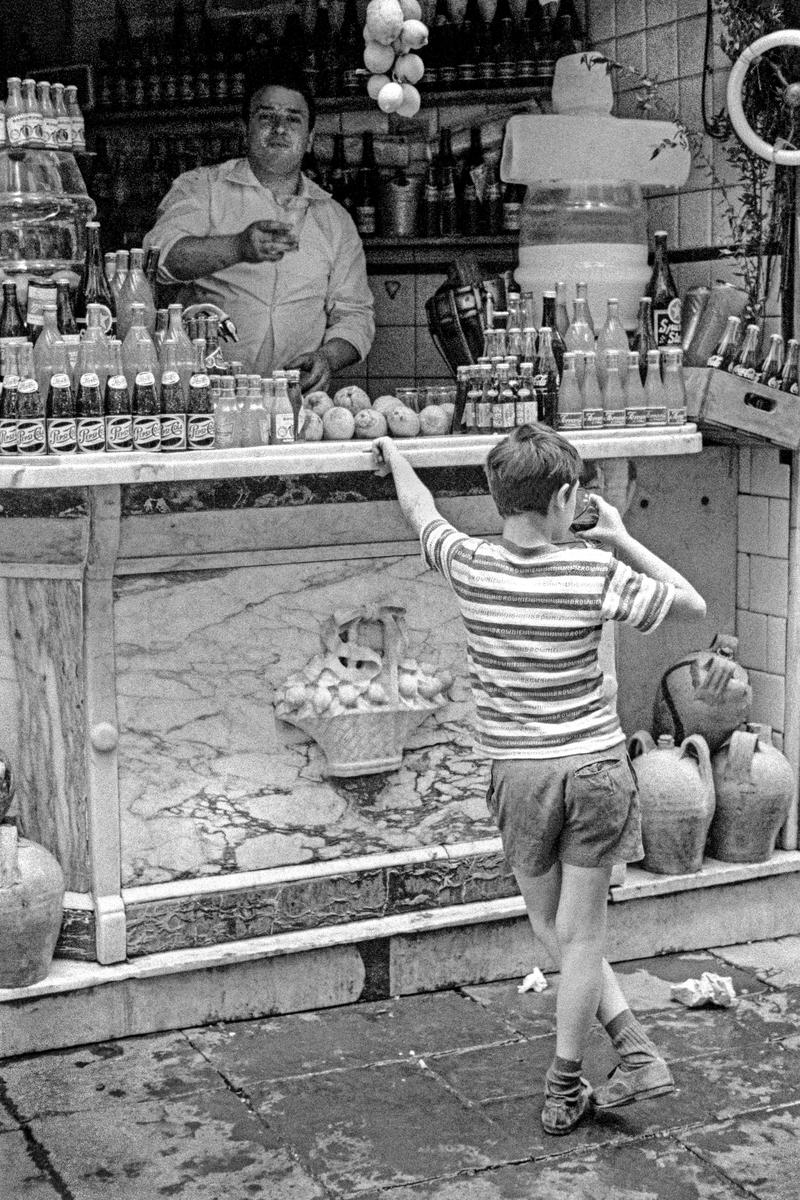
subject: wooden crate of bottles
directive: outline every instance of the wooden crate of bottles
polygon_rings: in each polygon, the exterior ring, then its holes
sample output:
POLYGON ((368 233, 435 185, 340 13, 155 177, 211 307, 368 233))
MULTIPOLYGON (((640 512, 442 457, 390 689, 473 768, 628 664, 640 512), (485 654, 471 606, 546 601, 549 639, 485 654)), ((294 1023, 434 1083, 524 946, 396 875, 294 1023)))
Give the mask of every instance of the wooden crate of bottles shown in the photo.
POLYGON ((740 378, 718 368, 692 367, 685 370, 689 418, 698 420, 701 425, 717 426, 762 438, 776 445, 792 449, 800 448, 800 398, 797 394, 762 385, 751 380, 740 378))

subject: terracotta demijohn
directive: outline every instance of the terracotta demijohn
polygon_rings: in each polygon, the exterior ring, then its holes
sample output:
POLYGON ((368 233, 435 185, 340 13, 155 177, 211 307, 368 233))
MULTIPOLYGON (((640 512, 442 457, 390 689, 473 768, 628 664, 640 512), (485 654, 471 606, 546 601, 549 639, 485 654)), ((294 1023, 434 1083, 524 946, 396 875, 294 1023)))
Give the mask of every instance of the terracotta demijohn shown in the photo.
POLYGON ((701 734, 705 739, 711 754, 719 749, 734 730, 749 721, 752 695, 747 672, 734 660, 739 640, 727 634, 717 634, 710 648, 690 654, 668 669, 661 678, 653 714, 653 735, 669 734, 679 744, 690 734, 701 734))
POLYGON ((722 748, 713 756, 712 765, 716 796, 716 811, 709 831, 708 852, 712 857, 728 862, 764 862, 772 856, 780 830, 788 814, 794 790, 794 778, 791 766, 785 756, 772 745, 770 733, 764 731, 764 727, 751 726, 746 730, 736 730, 722 748))
POLYGON ((640 865, 649 871, 661 874, 685 874, 700 870, 709 826, 713 816, 715 804, 711 762, 707 744, 701 735, 690 735, 677 747, 670 735, 660 735, 657 746, 648 732, 640 731, 630 739, 629 748, 637 777, 642 818, 642 837, 645 855, 640 865))
POLYGON ((54 856, 38 844, 19 838, 15 824, 1 824, 0 829, 0 988, 26 987, 45 978, 49 971, 61 924, 64 890, 63 872, 54 856))

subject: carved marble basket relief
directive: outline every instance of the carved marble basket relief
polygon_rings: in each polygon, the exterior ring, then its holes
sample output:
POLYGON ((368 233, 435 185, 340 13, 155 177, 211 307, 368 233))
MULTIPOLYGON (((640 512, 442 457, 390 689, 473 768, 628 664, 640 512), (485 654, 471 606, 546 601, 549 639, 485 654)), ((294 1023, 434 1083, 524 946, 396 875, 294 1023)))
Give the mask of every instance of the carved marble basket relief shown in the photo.
POLYGON ((403 607, 388 604, 362 607, 354 611, 334 613, 321 629, 322 652, 315 655, 301 672, 289 676, 279 694, 275 715, 311 735, 325 755, 327 774, 348 777, 394 770, 400 766, 407 738, 427 716, 445 702, 444 692, 454 683, 450 672, 437 672, 431 663, 420 663, 409 655, 403 607))

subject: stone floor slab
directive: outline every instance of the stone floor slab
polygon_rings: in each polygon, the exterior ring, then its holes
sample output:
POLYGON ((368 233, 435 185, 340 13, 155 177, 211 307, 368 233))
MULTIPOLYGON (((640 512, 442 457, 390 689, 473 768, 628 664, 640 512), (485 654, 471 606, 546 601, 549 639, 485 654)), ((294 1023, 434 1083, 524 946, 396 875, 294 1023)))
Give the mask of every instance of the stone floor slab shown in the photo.
POLYGON ((116 1110, 102 1109, 90 1121, 84 1113, 45 1117, 32 1122, 31 1129, 46 1148, 54 1166, 67 1189, 60 1194, 79 1200, 148 1200, 169 1196, 206 1200, 323 1200, 323 1191, 229 1089, 223 1088, 168 1100, 129 1105, 116 1110))
POLYGON ((698 978, 706 971, 730 977, 737 995, 747 995, 765 990, 766 985, 754 972, 738 968, 728 961, 722 961, 714 954, 703 951, 695 953, 670 954, 648 959, 631 960, 614 964, 614 969, 626 998, 633 1010, 639 1012, 670 1007, 672 1003, 670 995, 671 984, 685 981, 690 978, 698 978))
POLYGON ((223 1024, 186 1031, 193 1045, 238 1085, 300 1074, 429 1054, 465 1046, 491 1044, 514 1037, 498 1016, 458 992, 443 992, 255 1021, 223 1024))
POLYGON ((736 1119, 720 1127, 700 1129, 682 1137, 682 1141, 705 1160, 747 1189, 747 1195, 763 1200, 794 1200, 800 1192, 798 1146, 800 1142, 800 1104, 736 1119))
POLYGON ((59 1195, 63 1197, 49 1177, 37 1147, 29 1142, 21 1131, 0 1132, 0 1200, 58 1200, 59 1195))
POLYGON ((220 1077, 181 1032, 166 1035, 121 1039, 48 1054, 25 1057, 0 1063, 0 1081, 17 1114, 26 1120, 36 1116, 90 1111, 148 1100, 166 1100, 220 1084, 220 1077))
POLYGON ((518 1156, 518 1148, 477 1109, 462 1104, 425 1065, 425 1059, 408 1063, 339 1071, 298 1079, 277 1081, 251 1093, 252 1102, 274 1138, 291 1147, 301 1163, 335 1196, 349 1199, 364 1190, 385 1188, 513 1160, 518 1156))
POLYGON ((470 997, 501 1021, 512 1031, 531 1037, 554 1033, 555 1029, 555 1012, 558 975, 547 975, 548 987, 545 991, 519 993, 517 989, 521 981, 516 979, 486 984, 465 986, 460 989, 464 994, 470 997))
POLYGON ((743 1193, 714 1169, 672 1141, 661 1140, 587 1149, 559 1160, 519 1164, 487 1170, 472 1175, 397 1188, 390 1193, 391 1200, 742 1200, 743 1193))
POLYGON ((748 1045, 781 1040, 797 1034, 799 1013, 793 1013, 786 994, 768 991, 741 998, 731 1009, 711 1008, 688 1009, 674 1002, 669 1010, 640 1013, 644 1027, 669 1061, 706 1055, 714 1051, 724 1054, 734 1051, 742 1054, 748 1045))
POLYGON ((742 945, 714 948, 712 953, 728 963, 742 969, 750 971, 763 981, 777 987, 800 986, 800 936, 792 936, 784 938, 748 943, 742 945))

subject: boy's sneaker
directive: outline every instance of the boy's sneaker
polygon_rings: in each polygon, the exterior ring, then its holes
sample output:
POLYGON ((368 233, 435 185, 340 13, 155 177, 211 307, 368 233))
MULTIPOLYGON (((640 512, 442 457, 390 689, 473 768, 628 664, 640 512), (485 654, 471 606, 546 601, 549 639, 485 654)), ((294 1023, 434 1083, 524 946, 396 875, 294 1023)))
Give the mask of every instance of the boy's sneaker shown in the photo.
POLYGON ((641 1100, 672 1093, 676 1090, 671 1072, 664 1059, 659 1057, 649 1062, 634 1068, 627 1068, 621 1063, 612 1071, 606 1084, 598 1088, 594 1097, 595 1106, 599 1109, 607 1109, 621 1106, 641 1100))
POLYGON ((571 1099, 549 1094, 546 1085, 544 1104, 541 1115, 541 1123, 545 1133, 554 1136, 561 1136, 571 1132, 588 1112, 592 1110, 594 1093, 587 1079, 581 1077, 581 1089, 576 1099, 571 1099))

